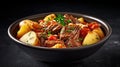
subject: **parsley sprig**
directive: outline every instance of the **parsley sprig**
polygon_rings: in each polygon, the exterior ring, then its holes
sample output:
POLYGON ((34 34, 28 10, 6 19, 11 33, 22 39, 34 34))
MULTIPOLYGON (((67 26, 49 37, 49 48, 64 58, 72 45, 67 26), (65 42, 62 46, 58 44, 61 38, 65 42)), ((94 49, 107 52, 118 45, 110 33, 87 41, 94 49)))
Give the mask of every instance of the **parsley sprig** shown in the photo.
POLYGON ((57 14, 57 17, 53 20, 55 20, 62 25, 65 26, 67 24, 64 22, 64 18, 65 19, 63 15, 59 14, 57 14))

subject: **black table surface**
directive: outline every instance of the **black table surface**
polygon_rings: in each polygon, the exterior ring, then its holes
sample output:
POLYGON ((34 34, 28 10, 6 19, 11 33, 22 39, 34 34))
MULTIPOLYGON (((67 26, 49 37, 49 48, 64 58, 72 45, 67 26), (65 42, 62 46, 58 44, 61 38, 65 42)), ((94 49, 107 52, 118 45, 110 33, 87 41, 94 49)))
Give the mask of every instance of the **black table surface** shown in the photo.
POLYGON ((0 52, 0 67, 60 67, 58 66, 63 67, 65 66, 70 67, 120 67, 120 30, 119 32, 120 26, 120 10, 118 6, 117 5, 111 6, 110 4, 108 5, 104 4, 100 4, 96 3, 97 4, 91 3, 86 3, 70 2, 66 2, 64 3, 30 3, 26 4, 26 3, 16 5, 12 4, 8 5, 3 8, 2 7, 2 11, 0 15, 0 52), (62 64, 64 63, 54 64, 55 63, 49 64, 51 63, 38 62, 28 55, 23 51, 13 42, 12 42, 8 36, 7 31, 9 25, 16 20, 21 18, 27 16, 40 13, 51 12, 62 12, 60 11, 65 12, 72 12, 81 13, 93 16, 104 20, 110 24, 112 28, 113 31, 111 36, 109 39, 97 52, 90 56, 86 58, 79 62, 79 61, 75 63, 70 63, 62 64))

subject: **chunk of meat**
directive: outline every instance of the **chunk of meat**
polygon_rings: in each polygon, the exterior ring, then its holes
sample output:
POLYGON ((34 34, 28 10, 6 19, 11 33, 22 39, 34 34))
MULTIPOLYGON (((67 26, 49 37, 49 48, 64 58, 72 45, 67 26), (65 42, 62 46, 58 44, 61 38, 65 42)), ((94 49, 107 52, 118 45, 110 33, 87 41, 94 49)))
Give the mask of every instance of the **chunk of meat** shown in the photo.
POLYGON ((79 39, 79 34, 80 36, 79 30, 80 30, 79 26, 76 26, 74 30, 73 32, 72 30, 72 34, 71 32, 69 39, 65 42, 68 47, 76 47, 81 46, 81 41, 79 39))
POLYGON ((62 25, 56 22, 53 21, 47 26, 46 31, 50 31, 54 34, 59 33, 62 28, 62 25))
POLYGON ((61 30, 60 35, 60 39, 65 41, 66 40, 70 37, 70 32, 66 32, 66 30, 67 26, 64 26, 61 30))
POLYGON ((43 32, 40 32, 36 33, 38 38, 39 38, 40 43, 41 45, 39 46, 44 46, 44 43, 48 36, 47 33, 43 32))
POLYGON ((78 19, 72 16, 73 15, 66 14, 64 15, 65 19, 65 21, 66 23, 68 19, 69 21, 70 19, 71 23, 77 24, 75 23, 79 23, 78 19))
POLYGON ((59 33, 62 28, 63 27, 59 24, 53 28, 52 31, 52 32, 57 33, 59 33))
POLYGON ((46 48, 47 47, 51 47, 55 45, 56 44, 63 44, 64 46, 64 42, 61 40, 46 40, 45 43, 46 48))
MULTIPOLYGON (((72 25, 64 26, 61 30, 60 35, 60 39, 65 41, 66 40, 74 38, 74 37, 76 34, 77 32, 79 35, 79 32, 78 32, 80 29, 79 25, 74 25, 76 24, 72 25)), ((79 36, 78 35, 78 37, 79 37, 79 36)))

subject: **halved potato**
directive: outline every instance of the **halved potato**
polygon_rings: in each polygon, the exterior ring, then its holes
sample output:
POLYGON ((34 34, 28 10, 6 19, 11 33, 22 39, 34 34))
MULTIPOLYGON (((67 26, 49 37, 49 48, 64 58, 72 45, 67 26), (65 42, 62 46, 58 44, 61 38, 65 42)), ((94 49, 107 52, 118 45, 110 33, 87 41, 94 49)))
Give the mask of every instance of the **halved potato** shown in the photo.
POLYGON ((29 32, 23 35, 20 39, 20 41, 24 42, 25 43, 29 44, 33 46, 39 46, 40 44, 40 42, 35 32, 33 31, 29 31, 29 32))
POLYGON ((56 15, 54 14, 50 14, 48 15, 44 18, 44 22, 45 20, 46 22, 54 19, 55 17, 56 19, 56 15))
POLYGON ((100 37, 99 36, 96 32, 92 31, 89 31, 87 35, 85 37, 82 44, 82 45, 86 46, 84 45, 90 45, 98 42, 99 40, 100 42, 100 37))
POLYGON ((23 35, 31 30, 29 26, 27 25, 29 24, 23 24, 20 28, 17 33, 17 37, 19 38, 23 36, 23 35))
POLYGON ((93 31, 97 33, 100 37, 101 39, 104 38, 105 35, 104 34, 101 28, 95 28, 93 31))

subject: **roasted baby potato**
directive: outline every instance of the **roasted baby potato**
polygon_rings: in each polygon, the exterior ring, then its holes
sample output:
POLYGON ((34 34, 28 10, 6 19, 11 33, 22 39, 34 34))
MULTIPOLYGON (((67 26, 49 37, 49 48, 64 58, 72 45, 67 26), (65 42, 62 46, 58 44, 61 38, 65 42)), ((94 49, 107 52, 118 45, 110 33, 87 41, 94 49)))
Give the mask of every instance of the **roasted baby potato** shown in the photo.
POLYGON ((20 40, 21 41, 25 43, 29 44, 33 46, 39 46, 40 44, 40 42, 35 32, 34 31, 30 31, 28 32, 21 37, 20 40))
POLYGON ((37 22, 30 20, 26 19, 26 20, 21 21, 19 24, 20 29, 19 30, 17 33, 17 37, 19 38, 25 34, 26 33, 30 31, 31 30, 35 30, 39 28, 41 28, 41 27, 37 22))
POLYGON ((39 23, 28 19, 21 21, 19 24, 20 27, 25 24, 26 24, 32 29, 34 29, 40 27, 40 25, 38 24, 39 23))
POLYGON ((55 17, 56 19, 56 15, 54 14, 50 14, 46 16, 43 20, 47 22, 48 21, 50 21, 54 19, 55 17))
POLYGON ((28 24, 30 26, 33 21, 28 19, 21 21, 19 24, 20 27, 25 24, 28 24))
POLYGON ((85 23, 84 20, 84 19, 85 18, 82 17, 78 18, 78 21, 81 23, 85 23))
POLYGON ((31 30, 28 24, 25 24, 21 25, 21 26, 17 33, 17 37, 19 38, 23 36, 23 35, 31 30))
POLYGON ((101 28, 95 28, 93 31, 97 33, 100 37, 101 39, 104 38, 105 35, 104 34, 101 28))
POLYGON ((99 40, 100 42, 100 37, 99 36, 96 32, 92 31, 89 31, 85 38, 84 39, 82 44, 85 46, 86 45, 90 45, 98 42, 99 40))

